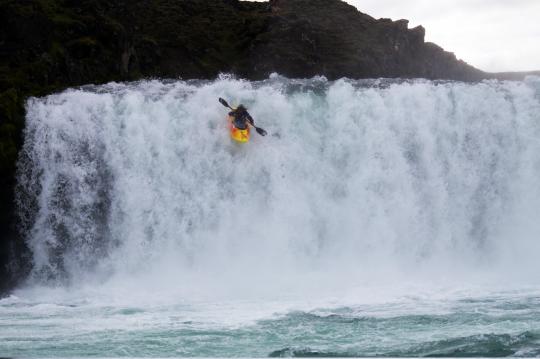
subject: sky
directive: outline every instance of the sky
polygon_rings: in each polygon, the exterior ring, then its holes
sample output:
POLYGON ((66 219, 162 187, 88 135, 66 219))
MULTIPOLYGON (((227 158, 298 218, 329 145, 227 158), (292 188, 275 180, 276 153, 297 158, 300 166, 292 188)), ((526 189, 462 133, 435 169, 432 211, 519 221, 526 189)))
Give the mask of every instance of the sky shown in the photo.
POLYGON ((376 18, 388 17, 394 20, 402 18, 408 19, 410 28, 419 25, 426 27, 426 41, 435 42, 446 50, 455 53, 457 57, 482 70, 495 72, 504 71, 521 71, 540 70, 540 0, 383 0, 346 0, 361 11, 376 18))
POLYGON ((409 19, 409 28, 421 25, 426 28, 426 41, 434 42, 448 51, 455 53, 457 57, 482 70, 491 72, 540 70, 540 0, 345 0, 363 12, 376 18, 409 19))

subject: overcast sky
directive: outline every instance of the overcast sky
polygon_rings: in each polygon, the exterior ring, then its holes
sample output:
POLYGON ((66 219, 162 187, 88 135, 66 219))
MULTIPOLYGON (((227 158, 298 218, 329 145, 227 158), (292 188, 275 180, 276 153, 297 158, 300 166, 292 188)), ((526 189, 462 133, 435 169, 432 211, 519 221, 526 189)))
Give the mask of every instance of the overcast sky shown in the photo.
POLYGON ((422 24, 426 29, 426 41, 435 42, 446 50, 455 53, 457 57, 480 69, 487 71, 519 71, 540 70, 540 0, 345 0, 364 12, 376 18, 387 17, 395 20, 404 18, 410 21, 409 28, 422 24))
POLYGON ((426 41, 434 42, 474 66, 487 71, 517 71, 540 70, 540 0, 379 0, 346 0, 362 11, 376 18, 389 17, 395 20, 402 18, 410 20, 409 27, 423 25, 426 29, 426 41))

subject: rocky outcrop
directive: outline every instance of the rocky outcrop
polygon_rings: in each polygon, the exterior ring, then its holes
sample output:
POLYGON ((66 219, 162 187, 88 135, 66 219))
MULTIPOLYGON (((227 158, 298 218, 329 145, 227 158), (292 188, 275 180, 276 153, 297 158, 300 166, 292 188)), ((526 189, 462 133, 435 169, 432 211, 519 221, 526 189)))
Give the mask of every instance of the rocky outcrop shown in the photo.
POLYGON ((15 164, 22 141, 22 131, 24 124, 24 101, 29 96, 40 96, 71 86, 120 80, 134 80, 146 77, 193 78, 214 78, 221 72, 230 72, 249 79, 262 79, 275 72, 291 77, 308 77, 324 74, 327 78, 412 77, 473 81, 492 76, 466 64, 434 44, 424 42, 425 30, 421 26, 409 30, 407 20, 374 19, 340 0, 274 0, 267 2, 242 2, 235 0, 17 0, 0 2, 0 273, 0 292, 13 285, 16 279, 27 271, 28 265, 24 259, 25 245, 15 228, 13 196, 15 164))
POLYGON ((321 74, 331 79, 343 77, 361 78, 372 77, 422 77, 432 79, 449 79, 469 81, 478 80, 486 76, 483 72, 468 65, 434 44, 424 42, 425 29, 421 26, 408 30, 408 20, 375 19, 358 11, 352 6, 340 1, 312 0, 283 0, 274 2, 272 16, 267 16, 265 29, 257 34, 250 44, 249 59, 249 66, 243 70, 247 76, 258 78, 266 77, 272 71, 291 77, 310 77, 321 74))

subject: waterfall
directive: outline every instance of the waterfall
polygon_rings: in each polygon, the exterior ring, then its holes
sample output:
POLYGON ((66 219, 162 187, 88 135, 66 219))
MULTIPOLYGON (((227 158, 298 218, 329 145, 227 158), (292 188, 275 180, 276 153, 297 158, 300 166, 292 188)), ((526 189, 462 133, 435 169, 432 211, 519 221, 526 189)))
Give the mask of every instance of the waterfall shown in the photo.
POLYGON ((103 281, 111 277, 128 279, 143 275, 160 280, 167 273, 197 273, 202 277, 220 277, 226 286, 231 277, 264 278, 293 277, 315 271, 331 276, 383 276, 388 272, 448 270, 456 271, 479 267, 507 271, 533 267, 538 269, 540 192, 540 83, 537 77, 521 82, 488 81, 474 84, 450 82, 370 80, 291 80, 277 76, 261 82, 248 82, 224 76, 214 81, 151 81, 83 87, 28 101, 25 141, 18 165, 18 204, 23 230, 33 254, 33 283, 67 284, 92 278, 103 281), (245 104, 259 126, 269 131, 265 138, 253 132, 251 141, 244 145, 231 142, 225 119, 227 111, 216 99, 223 97, 233 104, 245 104))

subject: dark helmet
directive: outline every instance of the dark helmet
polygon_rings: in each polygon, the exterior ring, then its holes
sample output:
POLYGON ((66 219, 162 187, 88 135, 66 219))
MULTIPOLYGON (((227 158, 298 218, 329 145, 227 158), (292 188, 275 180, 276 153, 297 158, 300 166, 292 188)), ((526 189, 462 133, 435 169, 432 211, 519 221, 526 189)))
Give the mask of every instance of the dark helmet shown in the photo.
POLYGON ((238 105, 237 110, 240 111, 246 111, 247 109, 243 104, 239 104, 241 105, 238 105))

